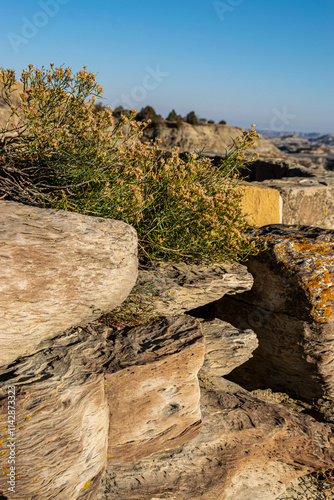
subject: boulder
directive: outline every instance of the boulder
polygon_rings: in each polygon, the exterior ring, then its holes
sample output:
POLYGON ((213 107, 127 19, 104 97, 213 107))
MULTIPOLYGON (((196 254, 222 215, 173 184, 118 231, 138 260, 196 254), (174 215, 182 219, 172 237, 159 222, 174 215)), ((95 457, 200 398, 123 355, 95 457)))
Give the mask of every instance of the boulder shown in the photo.
POLYGON ((333 286, 334 280, 334 231, 302 226, 273 225, 253 230, 253 236, 266 247, 256 256, 251 257, 247 263, 247 267, 254 277, 254 284, 251 290, 235 296, 226 296, 212 305, 214 315, 242 329, 250 328, 258 335, 259 345, 252 359, 233 373, 233 379, 247 388, 259 388, 268 387, 295 395, 312 403, 314 399, 331 420, 334 392, 334 321, 332 308, 334 300, 333 286))
POLYGON ((8 406, 8 386, 15 386, 15 408, 14 437, 10 435, 6 423, 0 430, 1 461, 0 480, 0 494, 7 496, 7 485, 9 444, 14 440, 16 451, 16 490, 13 498, 56 498, 93 500, 108 459, 113 464, 132 462, 154 453, 175 448, 198 435, 201 429, 201 417, 199 405, 199 387, 197 373, 204 359, 204 341, 198 320, 187 316, 159 319, 138 327, 114 330, 97 322, 70 330, 55 338, 42 341, 39 352, 30 356, 22 357, 7 367, 0 368, 0 406, 2 419, 6 416, 8 406))
POLYGON ((0 205, 0 257, 2 271, 0 281, 0 314, 2 319, 0 329, 0 366, 12 362, 18 357, 36 352, 39 343, 44 339, 54 336, 75 325, 87 323, 116 307, 125 299, 135 284, 137 273, 137 241, 135 229, 125 223, 113 220, 85 216, 75 213, 37 208, 1 200, 0 205))

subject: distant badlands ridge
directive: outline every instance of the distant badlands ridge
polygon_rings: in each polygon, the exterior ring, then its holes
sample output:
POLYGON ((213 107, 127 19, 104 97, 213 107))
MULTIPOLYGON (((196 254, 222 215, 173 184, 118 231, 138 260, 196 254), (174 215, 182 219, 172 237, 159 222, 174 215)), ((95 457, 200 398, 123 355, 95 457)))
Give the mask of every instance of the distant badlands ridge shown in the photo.
MULTIPOLYGON (((161 122, 146 129, 143 137, 145 141, 157 138, 161 140, 161 147, 168 151, 175 147, 179 148, 180 152, 201 152, 207 155, 224 155, 226 149, 232 145, 234 139, 242 134, 245 129, 227 125, 204 123, 194 125, 184 122, 178 128, 174 122, 163 120, 161 122)), ((292 153, 309 153, 334 155, 334 135, 328 134, 324 135, 313 133, 314 134, 282 132, 265 130, 260 131, 261 137, 257 142, 254 150, 259 153, 261 158, 282 158, 292 153)), ((5 127, 9 114, 9 108, 0 100, 0 127, 5 127)), ((15 104, 19 104, 19 95, 23 90, 22 82, 17 82, 14 97, 15 104)))

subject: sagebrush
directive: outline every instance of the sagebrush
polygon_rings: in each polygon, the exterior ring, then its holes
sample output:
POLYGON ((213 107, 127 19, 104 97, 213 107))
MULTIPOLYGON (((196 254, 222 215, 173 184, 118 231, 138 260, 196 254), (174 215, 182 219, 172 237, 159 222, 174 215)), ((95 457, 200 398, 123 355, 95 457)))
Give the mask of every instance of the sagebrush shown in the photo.
POLYGON ((129 223, 137 229, 141 254, 153 259, 231 261, 241 259, 256 252, 255 244, 246 237, 247 223, 241 209, 242 190, 239 184, 238 170, 252 161, 252 155, 246 159, 245 150, 252 146, 257 136, 254 127, 236 140, 219 165, 214 166, 210 159, 194 154, 181 158, 175 148, 168 157, 159 147, 159 143, 143 144, 140 140, 144 124, 135 120, 136 110, 115 119, 108 107, 93 108, 95 101, 102 96, 103 89, 96 83, 96 76, 84 68, 74 75, 71 68, 55 67, 51 64, 50 69, 29 67, 20 74, 23 87, 18 106, 14 104, 13 94, 16 80, 14 70, 0 70, 0 97, 9 108, 10 114, 6 127, 0 131, 0 197, 35 205, 79 212, 83 214, 118 219, 129 223))

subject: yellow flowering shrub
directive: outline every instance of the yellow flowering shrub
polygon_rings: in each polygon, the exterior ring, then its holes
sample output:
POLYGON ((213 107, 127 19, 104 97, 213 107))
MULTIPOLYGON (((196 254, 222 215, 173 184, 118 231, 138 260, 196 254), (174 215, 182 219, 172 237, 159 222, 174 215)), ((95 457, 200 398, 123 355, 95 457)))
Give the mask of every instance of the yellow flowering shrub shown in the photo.
POLYGON ((245 151, 252 146, 257 136, 254 127, 236 140, 219 165, 214 165, 210 159, 194 154, 181 158, 176 149, 168 156, 159 149, 159 142, 144 144, 139 140, 144 126, 134 120, 135 110, 114 122, 110 108, 94 111, 94 104, 104 90, 97 84, 95 75, 87 72, 85 67, 74 76, 70 68, 61 68, 37 69, 31 65, 22 74, 23 91, 20 95, 20 104, 15 106, 12 97, 15 84, 14 70, 0 70, 0 98, 10 107, 11 115, 6 127, 0 131, 0 197, 25 203, 79 212, 85 214, 122 220, 134 226, 138 233, 141 255, 155 259, 229 261, 241 259, 257 250, 245 235, 248 225, 241 210, 241 190, 235 189, 239 182, 238 169, 251 161, 252 157, 245 158, 245 151))

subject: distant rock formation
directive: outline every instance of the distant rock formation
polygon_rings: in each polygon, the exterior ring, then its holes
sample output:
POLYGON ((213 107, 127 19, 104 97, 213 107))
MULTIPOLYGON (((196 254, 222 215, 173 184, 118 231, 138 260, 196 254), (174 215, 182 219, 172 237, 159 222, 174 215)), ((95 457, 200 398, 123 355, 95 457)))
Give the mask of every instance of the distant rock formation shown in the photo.
MULTIPOLYGON (((227 150, 233 146, 233 140, 242 135, 245 129, 228 125, 214 124, 202 124, 194 125, 184 122, 179 126, 172 122, 165 120, 159 122, 149 127, 144 130, 143 141, 150 141, 156 139, 160 140, 162 149, 168 151, 175 147, 179 148, 179 152, 202 153, 205 155, 219 155, 224 156, 227 150)), ((267 138, 262 138, 257 141, 254 151, 258 151, 262 157, 278 157, 283 155, 267 138)))

